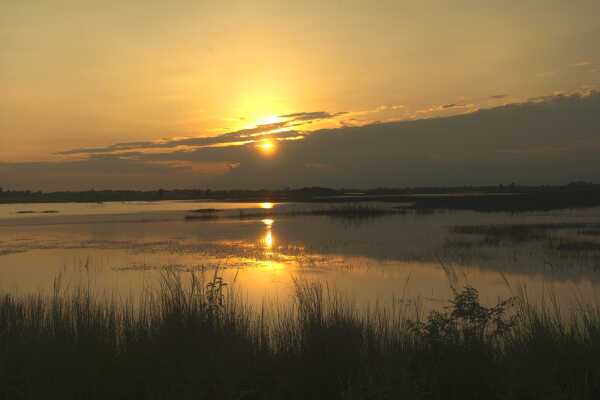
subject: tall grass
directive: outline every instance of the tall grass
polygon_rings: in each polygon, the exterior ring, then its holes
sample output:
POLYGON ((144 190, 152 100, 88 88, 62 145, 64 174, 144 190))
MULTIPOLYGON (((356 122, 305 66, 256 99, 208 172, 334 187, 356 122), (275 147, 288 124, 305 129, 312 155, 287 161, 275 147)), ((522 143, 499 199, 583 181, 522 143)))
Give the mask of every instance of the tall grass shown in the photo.
POLYGON ((327 287, 318 283, 297 282, 293 306, 250 309, 219 276, 185 275, 167 271, 159 288, 148 292, 135 307, 125 300, 97 298, 89 289, 63 290, 58 281, 52 294, 24 296, 5 294, 0 296, 0 399, 377 399, 543 399, 600 398, 600 309, 584 305, 566 321, 556 308, 530 305, 525 293, 488 308, 480 303, 477 290, 469 286, 457 291, 446 309, 421 318, 400 307, 375 307, 365 310, 327 287))

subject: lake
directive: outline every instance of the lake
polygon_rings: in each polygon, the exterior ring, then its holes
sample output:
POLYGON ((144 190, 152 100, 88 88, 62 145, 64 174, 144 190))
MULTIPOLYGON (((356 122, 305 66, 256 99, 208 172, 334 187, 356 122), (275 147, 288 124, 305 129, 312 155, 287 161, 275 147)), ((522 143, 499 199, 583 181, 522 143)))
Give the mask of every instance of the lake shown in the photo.
MULTIPOLYGON (((553 300, 566 310, 581 303, 596 302, 600 297, 600 208, 511 214, 462 211, 421 213, 400 209, 397 213, 366 218, 344 218, 325 215, 311 215, 310 211, 335 207, 329 204, 161 201, 157 202, 98 203, 0 204, 0 289, 23 293, 51 290, 55 278, 60 275, 64 286, 86 285, 107 296, 138 296, 157 282, 165 268, 212 273, 217 268, 225 281, 252 304, 261 305, 265 301, 285 302, 291 300, 295 279, 318 280, 362 304, 399 302, 421 310, 443 307, 452 293, 452 288, 470 284, 479 290, 484 302, 494 302, 525 289, 531 301, 553 300)), ((395 207, 388 203, 369 203, 373 207, 395 207)))

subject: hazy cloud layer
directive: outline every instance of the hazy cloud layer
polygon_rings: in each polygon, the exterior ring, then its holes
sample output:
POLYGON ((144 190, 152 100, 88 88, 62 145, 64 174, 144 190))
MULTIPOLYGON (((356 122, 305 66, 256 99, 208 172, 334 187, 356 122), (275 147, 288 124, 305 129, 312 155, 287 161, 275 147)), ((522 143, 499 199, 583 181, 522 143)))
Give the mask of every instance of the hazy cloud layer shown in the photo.
POLYGON ((328 112, 318 111, 320 112, 304 112, 288 114, 280 116, 282 118, 290 118, 296 121, 306 121, 320 119, 325 119, 332 118, 347 114, 347 112, 330 113, 328 112))
MULTIPOLYGON (((155 145, 168 151, 151 153, 132 150, 146 145, 124 143, 108 147, 109 151, 88 151, 89 159, 69 162, 0 164, 0 182, 12 187, 26 181, 33 188, 58 188, 54 178, 70 175, 73 187, 153 187, 274 188, 319 185, 337 187, 372 187, 376 186, 494 184, 515 182, 524 183, 561 183, 573 180, 600 181, 600 93, 593 92, 587 95, 560 95, 533 99, 525 103, 507 105, 456 116, 410 121, 373 124, 365 126, 321 130, 305 135, 302 140, 279 141, 275 153, 268 157, 258 151, 253 143, 234 146, 175 149, 182 141, 175 141, 155 145)), ((212 140, 222 143, 261 131, 240 131, 214 138, 190 139, 194 145, 212 140)), ((288 114, 291 119, 321 117, 315 113, 288 114)), ((298 132, 279 132, 281 139, 292 138, 298 132)))
POLYGON ((119 143, 104 147, 80 148, 63 151, 57 154, 64 155, 91 154, 96 153, 109 153, 140 149, 165 149, 183 146, 190 147, 201 147, 218 145, 233 144, 253 139, 260 135, 262 138, 285 139, 291 137, 298 136, 298 132, 290 131, 272 133, 273 131, 288 128, 298 128, 313 121, 333 118, 347 114, 346 112, 332 113, 320 111, 316 112, 302 112, 278 116, 283 120, 278 122, 259 125, 253 128, 245 129, 210 137, 188 138, 172 140, 156 141, 140 141, 119 143))

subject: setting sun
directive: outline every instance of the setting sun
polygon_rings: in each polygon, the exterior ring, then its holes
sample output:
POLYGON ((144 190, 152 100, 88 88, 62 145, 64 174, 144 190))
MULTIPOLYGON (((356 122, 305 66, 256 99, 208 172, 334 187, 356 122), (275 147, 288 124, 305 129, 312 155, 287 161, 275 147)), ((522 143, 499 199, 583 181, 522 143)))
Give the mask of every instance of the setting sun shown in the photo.
POLYGON ((275 148, 275 144, 271 141, 270 140, 266 140, 261 142, 256 146, 266 155, 269 155, 274 152, 275 148))
POLYGON ((325 398, 501 398, 600 399, 600 149, 600 0, 459 1, 387 0, 377 1, 55 0, 0 0, 0 383, 0 400, 15 392, 32 399, 123 398, 216 398, 296 399, 325 398))

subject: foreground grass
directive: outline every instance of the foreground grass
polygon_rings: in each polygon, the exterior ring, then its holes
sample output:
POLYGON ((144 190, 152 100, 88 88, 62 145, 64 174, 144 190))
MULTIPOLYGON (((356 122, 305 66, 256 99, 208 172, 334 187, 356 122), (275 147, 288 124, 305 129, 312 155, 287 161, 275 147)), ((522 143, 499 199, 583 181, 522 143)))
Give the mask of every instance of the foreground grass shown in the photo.
POLYGON ((600 314, 597 308, 583 308, 567 322, 551 308, 537 308, 529 306, 524 295, 490 307, 481 306, 476 289, 468 287, 458 291, 446 311, 433 313, 426 318, 409 319, 400 308, 377 308, 360 312, 353 304, 318 284, 297 284, 294 306, 273 309, 269 312, 250 309, 230 292, 216 274, 208 283, 195 274, 189 279, 170 272, 165 276, 160 288, 150 293, 135 307, 126 302, 100 300, 87 290, 62 291, 57 284, 52 295, 16 296, 7 293, 0 297, 0 398, 5 399, 436 399, 600 399, 600 314))

